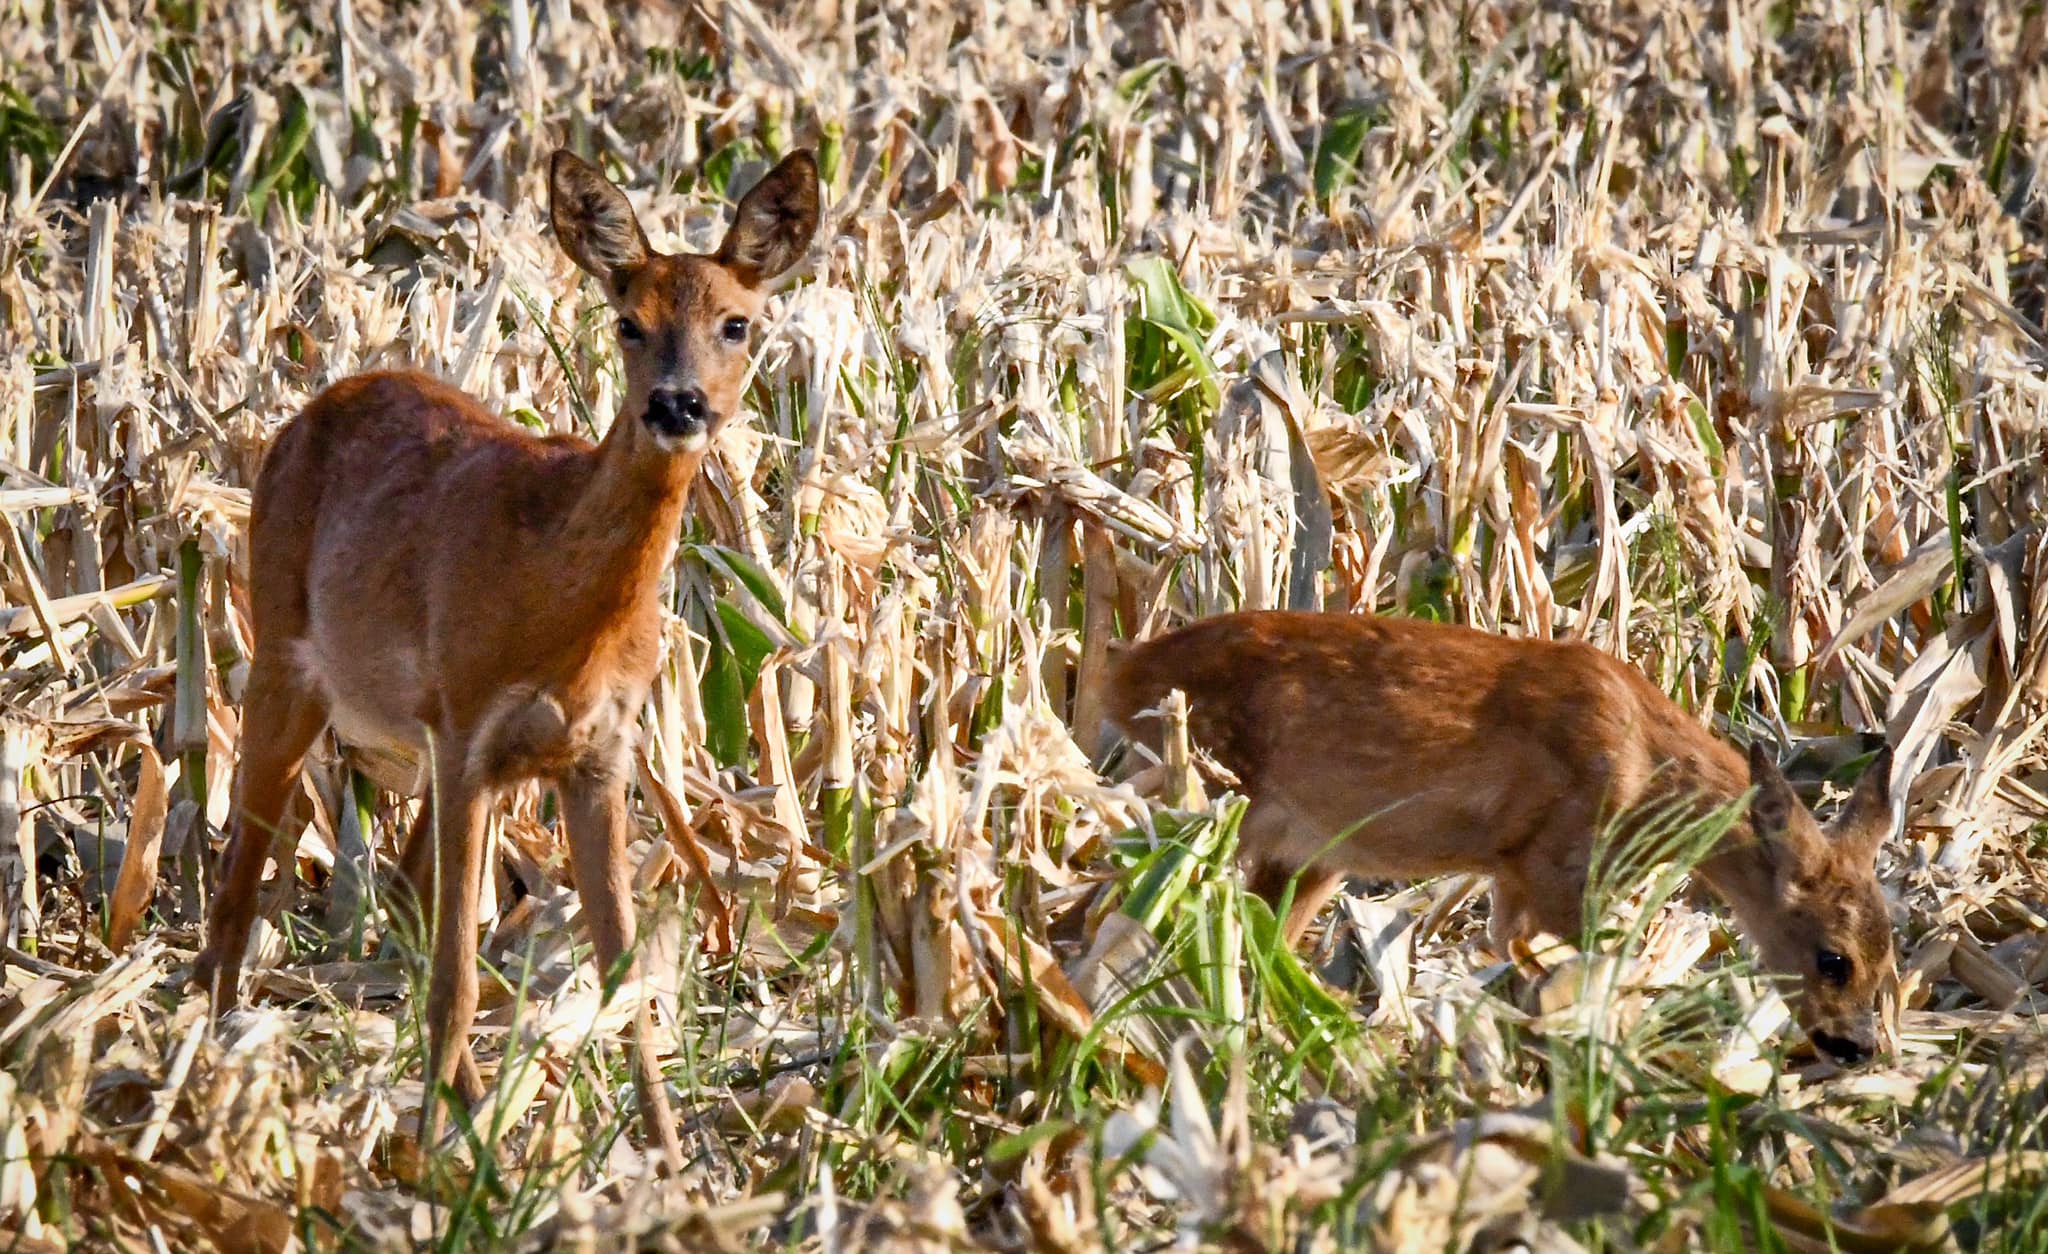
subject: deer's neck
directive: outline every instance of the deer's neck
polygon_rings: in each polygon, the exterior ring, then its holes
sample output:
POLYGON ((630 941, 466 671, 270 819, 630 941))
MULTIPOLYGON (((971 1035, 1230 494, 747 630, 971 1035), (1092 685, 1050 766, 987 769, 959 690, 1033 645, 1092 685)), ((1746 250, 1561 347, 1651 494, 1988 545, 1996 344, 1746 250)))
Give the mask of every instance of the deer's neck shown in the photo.
MULTIPOLYGON (((1740 799, 1751 787, 1747 765, 1740 754, 1685 714, 1682 722, 1675 719, 1654 724, 1652 754, 1660 765, 1653 784, 1653 795, 1644 799, 1651 804, 1684 803, 1699 819, 1740 799)), ((1733 910, 1746 929, 1773 909, 1772 870, 1767 852, 1757 839, 1746 812, 1739 815, 1696 866, 1698 877, 1733 910)))
POLYGON ((1776 905, 1774 871, 1767 849, 1756 838, 1746 818, 1737 822, 1722 838, 1714 850, 1697 865, 1696 872, 1711 891, 1727 905, 1744 931, 1752 936, 1770 935, 1774 929, 1770 925, 1776 905))
POLYGON ((663 573, 674 555, 690 487, 702 462, 703 452, 670 454, 654 446, 633 418, 621 415, 591 455, 594 464, 568 514, 560 538, 566 553, 576 561, 569 579, 576 589, 576 602, 610 614, 651 602, 663 573))

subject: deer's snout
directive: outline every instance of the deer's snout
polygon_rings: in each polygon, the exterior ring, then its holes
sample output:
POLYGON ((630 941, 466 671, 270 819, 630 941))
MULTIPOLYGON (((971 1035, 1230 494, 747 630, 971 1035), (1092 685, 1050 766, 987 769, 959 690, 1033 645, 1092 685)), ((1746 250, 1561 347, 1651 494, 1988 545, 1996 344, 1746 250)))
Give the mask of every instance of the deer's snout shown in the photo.
POLYGON ((1840 1035, 1817 1027, 1809 1033, 1814 1046, 1833 1061, 1844 1066, 1857 1066, 1870 1059, 1877 1052, 1874 1033, 1860 1031, 1850 1035, 1840 1035))
POLYGON ((650 393, 645 419, 649 427, 659 436, 685 440, 703 433, 710 424, 712 416, 706 395, 700 388, 689 387, 680 389, 658 389, 650 393))

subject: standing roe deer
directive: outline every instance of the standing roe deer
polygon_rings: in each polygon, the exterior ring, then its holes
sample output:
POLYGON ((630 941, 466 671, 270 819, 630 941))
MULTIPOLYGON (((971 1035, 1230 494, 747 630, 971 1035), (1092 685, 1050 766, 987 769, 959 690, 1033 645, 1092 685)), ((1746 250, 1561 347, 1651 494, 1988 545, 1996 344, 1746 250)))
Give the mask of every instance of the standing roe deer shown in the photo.
POLYGON ((1769 969, 1801 980, 1792 999, 1815 1047, 1848 1064, 1876 1051, 1875 1002, 1894 965, 1891 923, 1873 861, 1891 825, 1889 748, 1878 755, 1831 828, 1823 831, 1761 747, 1752 746, 1747 763, 1634 669, 1586 644, 1513 639, 1424 621, 1331 613, 1247 612, 1213 617, 1148 642, 1113 646, 1105 697, 1109 717, 1136 740, 1157 720, 1140 717, 1175 688, 1187 695, 1191 737, 1237 778, 1250 802, 1239 836, 1254 890, 1277 903, 1291 877, 1301 874, 1282 936, 1295 945, 1348 872, 1391 879, 1478 872, 1493 878, 1490 937, 1496 947, 1539 930, 1577 938, 1596 839, 1606 820, 1670 803, 1722 806, 1756 790, 1745 813, 1696 869, 1704 882, 1729 904, 1769 969))
MULTIPOLYGON (((415 372, 366 373, 328 387, 277 435, 252 497, 250 602, 256 647, 247 687, 231 836, 195 978, 211 988, 216 1014, 234 1005, 264 868, 307 749, 326 725, 354 744, 403 748, 427 762, 432 786, 400 867, 420 904, 434 885, 425 1144, 437 1142, 442 1114, 434 1086, 452 1084, 472 1103, 485 1091, 466 1037, 478 1002, 476 954, 484 827, 494 791, 517 781, 544 777, 558 789, 574 879, 600 971, 612 972, 633 943, 624 795, 639 712, 658 666, 662 623, 656 588, 677 544, 688 491, 713 436, 738 411, 764 285, 803 258, 819 220, 818 170, 810 153, 792 153, 740 201, 733 225, 714 255, 654 253, 624 195, 593 165, 559 150, 549 166, 551 221, 564 252, 600 283, 616 314, 625 386, 623 409, 601 442, 525 433, 456 388, 415 372)), ((636 1015, 633 1062, 645 1120, 672 1169, 681 1167, 678 1139, 651 1050, 646 1000, 636 1015)))

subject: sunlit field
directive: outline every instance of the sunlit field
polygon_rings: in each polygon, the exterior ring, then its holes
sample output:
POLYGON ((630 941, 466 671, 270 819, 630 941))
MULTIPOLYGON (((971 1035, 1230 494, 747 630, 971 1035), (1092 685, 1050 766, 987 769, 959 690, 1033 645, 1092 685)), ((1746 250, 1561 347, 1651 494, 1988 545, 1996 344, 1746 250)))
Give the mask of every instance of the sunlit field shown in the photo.
MULTIPOLYGON (((686 4, 0 0, 0 1249, 569 1248, 832 1251, 1856 1251, 2048 1248, 2048 756, 2047 333, 2048 14, 2025 4, 1237 2, 686 4), (267 884, 242 1007, 216 1023, 188 980, 226 826, 247 675, 250 489, 271 437, 321 387, 367 368, 409 364, 456 383, 530 430, 599 435, 619 414, 613 315, 548 229, 546 158, 560 146, 604 163, 661 249, 712 249, 735 197, 793 148, 818 153, 825 221, 763 318, 748 400, 705 464, 664 599, 673 617, 632 780, 642 966, 687 1170, 658 1178, 627 1065, 633 1002, 590 961, 552 793, 527 785, 498 805, 484 887, 478 1058, 492 1097, 422 1146, 424 955, 388 877, 417 806, 411 764, 322 737, 297 800, 305 832, 267 884), (1256 606, 1413 616, 1592 643, 1629 661, 1722 735, 1769 744, 1823 817, 1883 742, 1893 745, 1906 827, 1878 856, 1899 934, 1886 1057, 1849 1071, 1818 1060, 1731 922, 1675 865, 1610 859, 1577 937, 1493 953, 1484 881, 1352 882, 1292 954, 1235 860, 1243 802, 1194 749, 1147 765, 1102 729, 1108 643, 1256 606)), ((1721 830, 1713 820, 1667 836, 1695 854, 1721 830)), ((1416 762, 1416 779, 1456 786, 1453 760, 1416 762)))

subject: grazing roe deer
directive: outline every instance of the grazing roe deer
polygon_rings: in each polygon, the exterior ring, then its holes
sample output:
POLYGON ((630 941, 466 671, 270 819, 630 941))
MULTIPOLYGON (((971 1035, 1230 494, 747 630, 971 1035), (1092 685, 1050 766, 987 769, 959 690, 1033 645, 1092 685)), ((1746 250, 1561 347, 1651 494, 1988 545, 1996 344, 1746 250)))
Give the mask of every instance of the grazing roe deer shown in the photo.
MULTIPOLYGON (((715 255, 654 253, 624 195, 595 167, 563 150, 550 162, 550 212, 560 247, 601 285, 616 314, 625 388, 623 409, 599 445, 570 435, 536 436, 510 424, 461 391, 416 372, 380 372, 351 377, 326 389, 277 435, 254 490, 250 540, 253 656, 228 849, 195 979, 210 987, 217 1014, 234 1005, 264 867, 308 747, 328 724, 351 743, 406 749, 429 766, 429 799, 400 862, 418 903, 434 900, 425 1145, 439 1140, 441 1111, 432 1086, 452 1084, 472 1103, 485 1091, 467 1040, 478 999, 476 951, 485 826, 494 791, 527 778, 549 779, 558 790, 574 880, 600 971, 610 972, 633 945, 625 792, 639 711, 658 667, 662 623, 656 588, 677 544, 688 491, 714 434, 738 411, 764 285, 803 258, 819 220, 818 171, 809 153, 792 153, 741 199, 733 225, 715 255)), ((645 999, 637 1010, 633 1060, 645 1118, 672 1168, 681 1167, 678 1139, 652 1055, 645 999)))
POLYGON ((1497 949, 1539 930, 1576 939, 1596 840, 1607 820, 1663 805, 1723 806, 1755 789, 1749 807, 1696 870, 1730 906, 1771 970, 1800 979, 1791 999, 1816 1048, 1847 1064, 1876 1052, 1875 1002, 1894 969, 1892 926, 1873 862, 1891 824, 1888 748, 1878 755, 1831 828, 1823 831, 1761 747, 1746 762, 1633 668, 1586 644, 1512 639, 1454 625, 1334 613, 1248 612, 1211 617, 1145 643, 1113 646, 1105 696, 1109 717, 1133 738, 1158 744, 1157 719, 1144 716, 1175 688, 1187 695, 1191 738, 1235 775, 1250 803, 1239 836, 1254 890, 1277 903, 1291 877, 1301 874, 1282 936, 1294 946, 1347 872, 1391 879, 1478 872, 1493 878, 1490 937, 1497 949))

